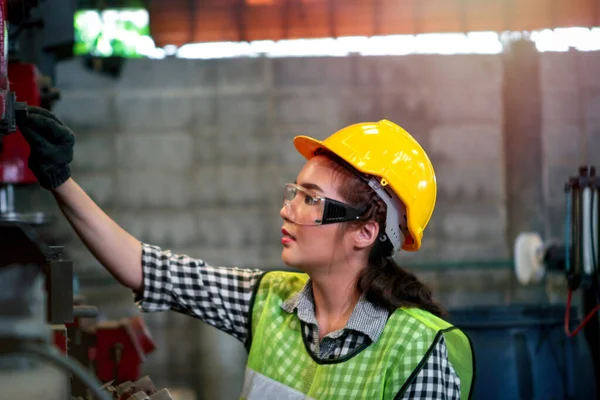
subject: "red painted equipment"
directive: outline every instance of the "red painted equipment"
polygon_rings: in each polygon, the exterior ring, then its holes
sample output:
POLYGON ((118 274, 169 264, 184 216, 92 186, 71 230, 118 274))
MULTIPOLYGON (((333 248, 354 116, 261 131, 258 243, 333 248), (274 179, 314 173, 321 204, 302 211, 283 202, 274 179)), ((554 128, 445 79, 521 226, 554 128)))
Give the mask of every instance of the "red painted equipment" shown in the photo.
MULTIPOLYGON (((17 128, 17 132, 3 137, 2 142, 2 152, 0 155, 0 184, 32 184, 38 182, 27 166, 27 162, 30 150, 29 146, 17 128)), ((10 88, 16 95, 17 99, 30 105, 41 106, 40 85, 40 78, 36 67, 32 64, 16 62, 8 64, 8 73, 10 88)))
MULTIPOLYGON (((145 359, 146 355, 154 351, 156 346, 141 316, 131 317, 113 321, 96 321, 94 314, 86 311, 86 309, 95 309, 95 307, 87 306, 74 306, 74 322, 66 324, 68 340, 68 346, 65 351, 63 331, 54 332, 54 344, 70 357, 77 359, 81 364, 95 371, 96 375, 102 383, 112 381, 118 383, 140 379, 141 369, 141 364, 145 359)), ((74 387, 76 393, 78 388, 74 387)))
MULTIPOLYGON (((39 0, 0 0, 0 225, 2 235, 0 257, 0 289, 6 293, 0 300, 0 349, 26 353, 35 347, 39 350, 38 357, 46 350, 51 335, 53 345, 65 355, 57 365, 70 366, 72 376, 70 392, 76 397, 87 398, 88 390, 97 392, 101 384, 88 375, 94 371, 103 382, 112 381, 119 383, 139 380, 141 365, 146 355, 155 349, 155 345, 141 317, 127 318, 119 321, 101 322, 96 321, 98 311, 95 307, 75 304, 77 300, 73 298, 73 263, 64 259, 61 246, 48 246, 31 226, 48 222, 43 213, 17 213, 15 207, 14 186, 36 184, 36 179, 27 166, 30 148, 16 126, 17 114, 27 113, 27 105, 48 108, 57 97, 56 92, 50 89, 49 80, 42 76, 34 64, 8 59, 8 23, 18 31, 29 16, 31 7, 38 5, 39 0)), ((2 364, 4 354, 0 354, 0 379, 6 363, 2 364)), ((31 397, 15 394, 7 397, 18 399, 31 397)), ((20 373, 19 368, 11 366, 10 374, 20 373)), ((11 50, 18 50, 12 41, 15 36, 11 33, 11 50)), ((48 18, 49 8, 43 15, 48 18)), ((18 54, 10 51, 11 57, 18 54)))
POLYGON ((155 350, 155 345, 148 331, 145 326, 142 318, 138 317, 109 322, 99 323, 96 328, 96 343, 95 368, 97 377, 104 382, 114 379, 117 382, 133 381, 139 379, 141 364, 145 359, 145 355, 155 350))
POLYGON ((30 9, 38 5, 39 0, 0 0, 0 9, 2 13, 0 20, 0 220, 20 222, 37 225, 47 223, 47 217, 43 214, 38 212, 28 213, 17 213, 15 206, 14 185, 35 184, 37 180, 27 166, 28 157, 30 151, 27 143, 16 126, 16 113, 26 113, 26 105, 41 106, 42 102, 41 88, 44 81, 40 76, 35 65, 21 62, 9 62, 9 53, 7 36, 8 28, 8 23, 18 25, 28 18, 30 9))

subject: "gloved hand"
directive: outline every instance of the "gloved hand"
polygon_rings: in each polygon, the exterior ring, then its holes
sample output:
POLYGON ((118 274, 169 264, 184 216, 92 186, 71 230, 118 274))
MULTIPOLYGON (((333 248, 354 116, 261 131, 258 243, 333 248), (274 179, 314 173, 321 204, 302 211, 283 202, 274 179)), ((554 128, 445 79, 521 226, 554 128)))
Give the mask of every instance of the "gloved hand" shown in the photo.
POLYGON ((64 183, 71 175, 69 164, 73 159, 73 148, 75 140, 75 136, 71 130, 50 111, 34 106, 28 106, 27 116, 17 114, 17 124, 21 132, 29 144, 31 149, 28 165, 38 180, 41 186, 47 189, 54 189, 64 183))

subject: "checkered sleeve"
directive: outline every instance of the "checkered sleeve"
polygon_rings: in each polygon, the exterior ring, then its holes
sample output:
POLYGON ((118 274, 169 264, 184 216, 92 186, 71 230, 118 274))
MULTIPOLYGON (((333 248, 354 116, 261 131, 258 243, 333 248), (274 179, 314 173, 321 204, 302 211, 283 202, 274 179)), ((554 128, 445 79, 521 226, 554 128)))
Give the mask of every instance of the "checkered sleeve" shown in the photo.
POLYGON ((426 363, 416 378, 410 385, 402 398, 403 400, 414 399, 441 400, 459 400, 461 395, 460 388, 460 380, 454 369, 448 359, 448 354, 443 335, 440 340, 431 353, 426 363))
POLYGON ((142 248, 143 290, 135 298, 138 307, 145 312, 172 310, 195 317, 235 337, 244 343, 246 339, 251 301, 254 289, 264 271, 259 270, 210 266, 201 260, 182 255, 173 254, 171 251, 143 243, 142 248))

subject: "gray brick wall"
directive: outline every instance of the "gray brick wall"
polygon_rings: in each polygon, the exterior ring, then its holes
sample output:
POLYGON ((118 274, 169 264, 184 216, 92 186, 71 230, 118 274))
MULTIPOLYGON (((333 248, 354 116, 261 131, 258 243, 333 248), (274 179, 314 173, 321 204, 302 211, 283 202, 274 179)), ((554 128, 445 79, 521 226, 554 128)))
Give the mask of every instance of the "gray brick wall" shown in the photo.
MULTIPOLYGON (((213 262, 239 260, 242 266, 280 267, 278 235, 279 191, 282 183, 293 179, 304 161, 294 150, 291 141, 295 134, 308 134, 321 138, 352 122, 387 118, 404 126, 424 145, 436 167, 439 189, 438 205, 426 234, 422 253, 400 255, 400 262, 507 259, 512 245, 505 240, 506 214, 502 134, 502 59, 495 55, 459 55, 447 56, 362 57, 298 59, 235 59, 200 61, 172 59, 127 61, 121 78, 111 79, 86 71, 76 59, 60 65, 56 80, 64 95, 55 112, 78 133, 73 175, 98 203, 142 240, 185 251, 213 262)), ((542 54, 543 126, 545 210, 548 217, 546 236, 558 235, 562 200, 562 183, 586 157, 590 162, 598 152, 600 83, 590 66, 598 64, 599 54, 553 54, 542 54)), ((77 266, 80 271, 95 270, 95 262, 90 258, 77 266)))
POLYGON ((544 192, 546 217, 546 237, 562 241, 564 226, 565 198, 563 187, 568 178, 577 174, 577 168, 580 164, 589 163, 600 167, 600 79, 597 73, 600 60, 600 52, 582 53, 549 53, 542 56, 541 72, 544 103, 542 124, 544 159, 544 192))
MULTIPOLYGON (((309 134, 321 138, 352 122, 387 118, 404 126, 424 145, 436 167, 439 191, 437 207, 426 233, 422 252, 400 255, 399 261, 407 263, 508 259, 512 244, 506 242, 506 193, 503 145, 502 58, 496 55, 459 55, 453 56, 355 57, 342 58, 187 60, 128 60, 120 79, 110 79, 85 70, 78 59, 61 64, 56 78, 64 98, 57 104, 56 113, 78 133, 73 175, 98 203, 141 240, 159 244, 212 262, 253 267, 281 267, 279 256, 279 194, 282 183, 293 179, 304 161, 294 150, 291 140, 295 134, 309 134)), ((600 59, 598 53, 544 53, 541 59, 543 110, 544 209, 547 217, 545 237, 560 237, 564 202, 561 185, 582 161, 594 162, 600 150, 600 81, 593 72, 600 59)), ((78 249, 82 256, 76 268, 87 273, 99 271, 94 260, 78 249)), ((66 236, 71 231, 62 223, 66 236)))
MULTIPOLYGON (((284 182, 293 180, 304 161, 294 150, 291 140, 298 133, 322 138, 349 123, 387 118, 405 127, 424 145, 436 168, 439 188, 437 208, 426 231, 422 252, 401 254, 398 259, 404 264, 481 262, 508 259, 512 245, 506 241, 507 210, 503 140, 502 58, 495 55, 463 55, 294 59, 238 59, 198 61, 172 59, 128 61, 120 79, 113 80, 85 71, 76 59, 59 65, 57 82, 64 95, 55 112, 78 133, 73 176, 114 219, 141 240, 204 259, 213 264, 253 267, 281 267, 279 235, 280 190, 284 182)), ((600 80, 594 67, 600 65, 600 53, 541 55, 544 185, 545 238, 560 238, 564 208, 562 184, 584 161, 600 164, 600 80)), ((233 340, 189 319, 156 315, 147 318, 160 348, 144 367, 161 386, 187 385, 196 379, 191 375, 164 375, 166 364, 192 371, 213 371, 221 378, 204 380, 197 392, 208 398, 236 398, 243 373, 243 348, 233 340), (192 354, 170 344, 198 338, 192 354)), ((447 307, 518 302, 555 302, 564 300, 562 276, 551 278, 543 285, 526 288, 516 285, 512 270, 458 268, 418 273, 447 307)), ((54 230, 62 236, 82 276, 97 276, 102 271, 60 216, 54 230)), ((131 312, 130 294, 121 288, 107 305, 106 288, 88 289, 93 302, 112 315, 131 312)), ((25 188, 20 193, 24 206, 58 213, 48 193, 25 188)))

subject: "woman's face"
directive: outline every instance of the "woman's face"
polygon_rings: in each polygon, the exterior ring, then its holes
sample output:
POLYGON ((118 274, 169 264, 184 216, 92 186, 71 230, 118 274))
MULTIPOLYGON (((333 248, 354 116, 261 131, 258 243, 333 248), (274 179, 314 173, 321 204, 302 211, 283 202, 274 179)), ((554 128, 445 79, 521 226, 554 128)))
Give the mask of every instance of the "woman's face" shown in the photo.
MULTIPOLYGON (((320 225, 299 225, 291 221, 285 204, 280 211, 280 215, 284 220, 282 228, 282 259, 286 265, 308 272, 319 268, 328 267, 343 262, 352 247, 352 241, 348 233, 342 231, 339 223, 320 225)), ((337 189, 339 182, 328 158, 324 156, 316 156, 307 162, 298 175, 296 183, 320 196, 326 197, 340 201, 345 201, 339 195, 337 189)))

